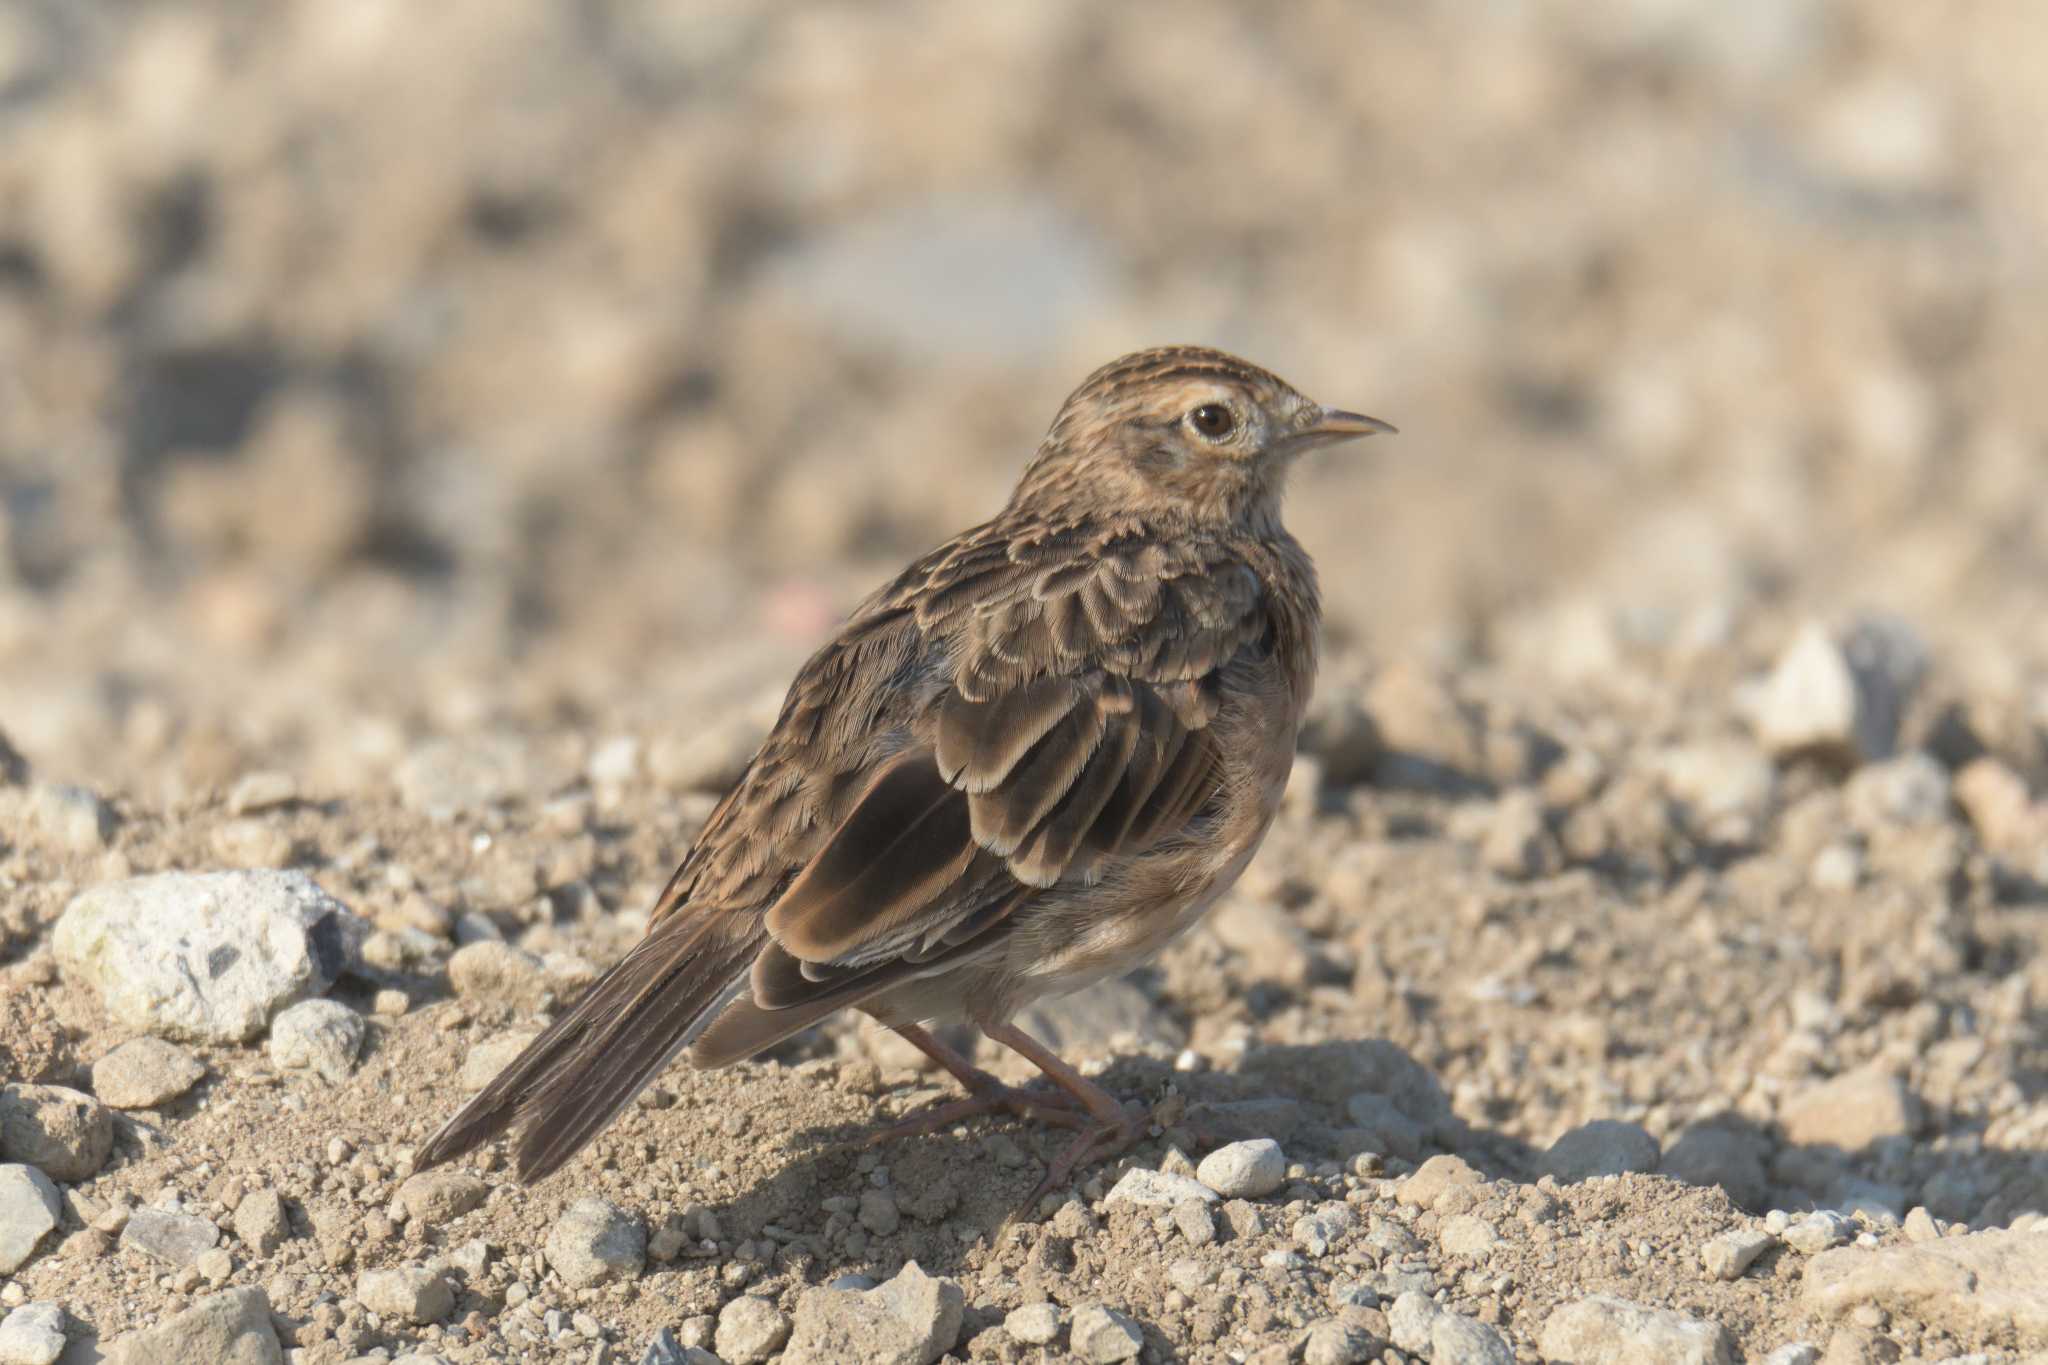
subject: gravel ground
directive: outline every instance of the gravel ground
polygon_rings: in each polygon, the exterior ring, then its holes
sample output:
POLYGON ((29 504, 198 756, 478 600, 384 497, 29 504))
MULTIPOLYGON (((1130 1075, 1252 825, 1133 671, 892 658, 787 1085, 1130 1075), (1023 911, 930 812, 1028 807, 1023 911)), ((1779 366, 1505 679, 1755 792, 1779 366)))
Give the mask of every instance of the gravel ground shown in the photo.
POLYGON ((2048 1352, 2048 447, 2044 21, 2033 8, 1611 0, 1579 7, 1300 5, 1280 24, 1224 4, 840 7, 502 0, 249 7, 223 1, 134 7, 0 7, 0 1317, 0 1363, 67 1361, 1008 1361, 2009 1361, 2048 1352), (1062 394, 1096 361, 1164 339, 1224 344, 1405 434, 1303 472, 1290 519, 1323 568, 1331 618, 1323 687, 1282 821, 1238 891, 1156 966, 1024 1021, 1154 1114, 1156 1137, 1035 1208, 1021 1207, 1061 1137, 1003 1121, 869 1147, 872 1130, 948 1090, 911 1049, 843 1020, 729 1073, 671 1073, 553 1183, 523 1191, 495 1157, 414 1180, 413 1146, 637 933, 661 883, 829 622, 888 569, 993 508, 1062 394))

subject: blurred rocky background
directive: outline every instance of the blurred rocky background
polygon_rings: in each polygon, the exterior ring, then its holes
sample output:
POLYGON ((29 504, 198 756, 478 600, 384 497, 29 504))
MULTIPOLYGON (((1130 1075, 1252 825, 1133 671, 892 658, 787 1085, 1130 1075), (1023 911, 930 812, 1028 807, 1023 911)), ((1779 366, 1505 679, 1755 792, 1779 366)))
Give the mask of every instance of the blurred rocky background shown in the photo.
POLYGON ((1290 516, 1325 572, 1338 672, 1406 656, 1440 668, 1504 659, 1607 687, 1646 667, 1762 671, 1806 623, 1878 610, 1902 620, 1978 713, 1975 736, 2038 782, 2048 570, 2048 275, 2046 10, 2022 3, 1938 6, 1784 0, 1417 3, 900 5, 494 0, 110 4, 9 0, 0 31, 0 714, 39 770, 174 798, 232 775, 256 752, 329 792, 390 771, 418 733, 526 718, 684 737, 715 706, 758 705, 841 610, 902 559, 994 510, 1067 389, 1103 358, 1181 339, 1234 347, 1324 398, 1388 417, 1404 432, 1302 471, 1290 516))

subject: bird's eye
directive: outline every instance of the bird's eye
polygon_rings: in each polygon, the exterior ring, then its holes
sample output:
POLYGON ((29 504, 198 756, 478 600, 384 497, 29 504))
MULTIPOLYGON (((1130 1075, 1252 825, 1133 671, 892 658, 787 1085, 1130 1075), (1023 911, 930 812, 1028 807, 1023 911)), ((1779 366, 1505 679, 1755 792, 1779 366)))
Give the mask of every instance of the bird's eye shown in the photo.
POLYGON ((1188 413, 1186 420, 1196 433, 1208 440, 1219 441, 1229 436, 1235 427, 1235 419, 1230 409, 1223 404, 1208 403, 1199 406, 1188 413))

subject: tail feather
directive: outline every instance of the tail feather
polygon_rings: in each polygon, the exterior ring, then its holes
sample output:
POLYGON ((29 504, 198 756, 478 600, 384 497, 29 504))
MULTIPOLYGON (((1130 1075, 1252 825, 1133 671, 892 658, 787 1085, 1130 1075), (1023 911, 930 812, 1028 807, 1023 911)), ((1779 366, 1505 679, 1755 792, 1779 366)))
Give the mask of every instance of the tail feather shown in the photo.
POLYGON ((423 1170, 455 1160, 515 1126, 521 1131, 514 1155, 517 1175, 524 1184, 541 1180, 565 1163, 715 1018, 745 985, 747 967, 759 946, 756 942, 705 943, 701 934, 682 944, 657 931, 597 980, 565 1013, 457 1113, 419 1150, 415 1168, 423 1170))

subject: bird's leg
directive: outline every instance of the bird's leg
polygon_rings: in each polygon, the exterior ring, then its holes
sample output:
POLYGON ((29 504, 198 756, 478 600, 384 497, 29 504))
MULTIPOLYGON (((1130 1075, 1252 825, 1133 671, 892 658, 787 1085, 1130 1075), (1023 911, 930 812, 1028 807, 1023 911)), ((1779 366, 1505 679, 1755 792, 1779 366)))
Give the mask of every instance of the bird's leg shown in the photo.
POLYGON ((1063 1185, 1079 1165, 1119 1154, 1140 1141, 1147 1133, 1148 1119, 1127 1112, 1117 1098, 1082 1075, 1050 1049, 1010 1022, 980 1025, 987 1036, 1024 1056, 1087 1111, 1088 1119, 1076 1124, 1080 1134, 1051 1164, 1046 1175, 1027 1203, 1034 1203, 1045 1194, 1063 1185))
POLYGON ((1070 1127, 1084 1127, 1088 1122, 1067 1094, 1029 1091, 1007 1085, 919 1025, 891 1025, 897 1033, 932 1058, 970 1093, 964 1099, 938 1104, 874 1134, 869 1145, 901 1137, 927 1135, 969 1118, 1000 1111, 1070 1127))

